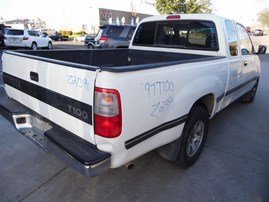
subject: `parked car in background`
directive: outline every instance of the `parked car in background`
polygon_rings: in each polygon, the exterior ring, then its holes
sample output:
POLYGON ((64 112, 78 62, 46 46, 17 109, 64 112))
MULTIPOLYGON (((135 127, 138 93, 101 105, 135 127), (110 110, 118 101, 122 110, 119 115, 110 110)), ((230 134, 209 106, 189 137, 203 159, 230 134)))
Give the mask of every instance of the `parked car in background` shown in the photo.
POLYGON ((99 30, 97 35, 95 38, 95 47, 98 48, 126 48, 128 47, 133 34, 136 27, 135 26, 127 25, 122 26, 120 25, 101 25, 99 28, 99 30))
POLYGON ((6 46, 9 47, 18 47, 31 48, 32 50, 36 50, 39 48, 46 48, 51 49, 54 47, 53 46, 51 38, 36 30, 30 29, 8 29, 5 35, 5 37, 4 41, 6 46))
POLYGON ((254 36, 263 36, 263 31, 261 29, 258 29, 254 30, 254 36))
POLYGON ((74 41, 80 42, 84 42, 87 35, 85 34, 84 34, 74 37, 74 41))
POLYGON ((84 45, 89 49, 94 49, 95 37, 95 35, 93 34, 88 34, 88 36, 87 34, 84 42, 84 45))
POLYGON ((5 45, 4 41, 5 37, 5 34, 8 28, 12 28, 9 26, 5 26, 4 24, 0 24, 0 47, 6 46, 5 45))
POLYGON ((69 37, 61 34, 61 33, 56 32, 50 35, 48 36, 54 41, 67 41, 69 37))
POLYGON ((4 42, 4 38, 5 38, 4 34, 4 30, 2 29, 0 29, 0 47, 4 46, 5 45, 4 42))

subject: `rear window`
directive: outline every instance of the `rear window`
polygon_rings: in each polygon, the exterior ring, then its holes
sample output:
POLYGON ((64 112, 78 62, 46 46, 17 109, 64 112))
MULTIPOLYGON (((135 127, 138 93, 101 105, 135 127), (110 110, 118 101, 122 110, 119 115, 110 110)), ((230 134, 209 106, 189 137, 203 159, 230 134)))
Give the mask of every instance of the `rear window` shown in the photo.
POLYGON ((8 30, 7 33, 7 35, 24 35, 24 30, 8 30))
POLYGON ((106 33, 107 36, 115 37, 120 35, 122 32, 124 28, 124 27, 119 26, 117 27, 109 27, 106 33))
POLYGON ((217 35, 215 25, 212 21, 187 21, 181 20, 179 21, 170 21, 154 22, 150 22, 142 23, 138 28, 134 38, 133 45, 146 46, 155 46, 176 48, 195 49, 200 49, 211 50, 213 51, 218 50, 217 35))

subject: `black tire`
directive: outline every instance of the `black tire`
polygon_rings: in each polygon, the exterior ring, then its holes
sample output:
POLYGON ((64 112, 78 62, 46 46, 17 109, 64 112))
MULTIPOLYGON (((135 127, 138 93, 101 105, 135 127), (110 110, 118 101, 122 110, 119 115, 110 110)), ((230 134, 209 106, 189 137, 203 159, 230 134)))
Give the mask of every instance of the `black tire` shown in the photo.
POLYGON ((207 136, 209 124, 209 114, 205 107, 199 106, 194 106, 191 110, 190 112, 187 120, 184 127, 181 138, 181 142, 180 149, 178 157, 177 162, 181 167, 185 169, 191 166, 196 162, 200 155, 204 146, 207 136))
POLYGON ((87 48, 90 49, 94 49, 94 46, 92 44, 88 44, 87 48))
POLYGON ((48 49, 51 49, 49 50, 53 49, 53 45, 52 42, 49 42, 48 45, 48 49))
POLYGON ((37 42, 33 42, 31 46, 32 51, 33 50, 37 50, 38 48, 37 44, 35 43, 37 42))
POLYGON ((255 99, 256 94, 259 82, 259 80, 258 78, 252 89, 240 98, 240 101, 247 103, 250 103, 254 101, 255 99))

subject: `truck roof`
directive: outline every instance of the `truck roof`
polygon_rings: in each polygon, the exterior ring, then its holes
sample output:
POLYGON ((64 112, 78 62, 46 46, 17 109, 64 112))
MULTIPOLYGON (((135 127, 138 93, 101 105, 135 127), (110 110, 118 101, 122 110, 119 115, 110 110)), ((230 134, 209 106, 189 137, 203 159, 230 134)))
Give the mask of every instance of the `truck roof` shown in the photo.
POLYGON ((172 20, 184 20, 188 19, 189 20, 208 20, 217 21, 227 19, 229 18, 227 18, 213 14, 167 14, 169 15, 164 15, 148 17, 143 19, 141 22, 155 21, 172 20))

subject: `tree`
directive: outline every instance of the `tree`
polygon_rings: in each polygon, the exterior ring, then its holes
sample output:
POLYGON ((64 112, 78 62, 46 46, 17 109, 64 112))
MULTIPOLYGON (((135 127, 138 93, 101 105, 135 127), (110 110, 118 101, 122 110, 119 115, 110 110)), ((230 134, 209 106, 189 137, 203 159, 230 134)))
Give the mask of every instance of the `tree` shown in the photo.
POLYGON ((269 27, 269 8, 267 8, 258 13, 258 20, 264 25, 269 27))
POLYGON ((211 4, 211 0, 156 0, 156 8, 160 14, 167 14, 174 13, 172 14, 187 13, 212 13, 212 9, 210 8, 211 4))

